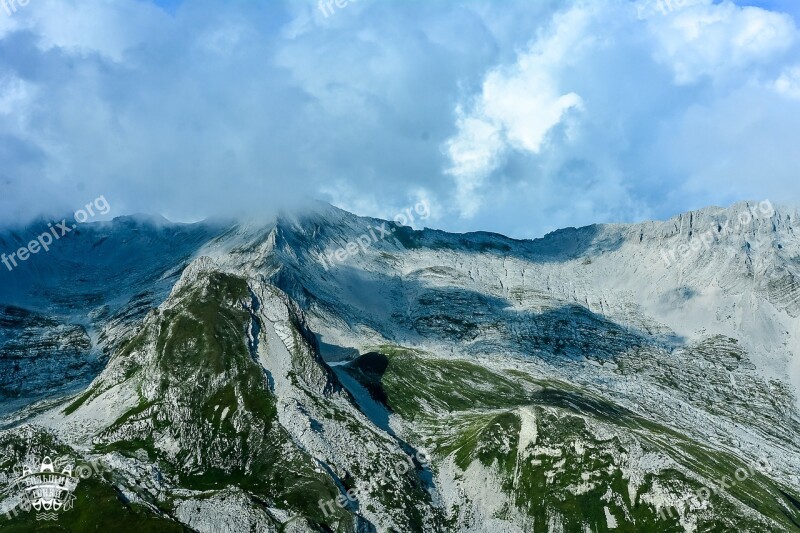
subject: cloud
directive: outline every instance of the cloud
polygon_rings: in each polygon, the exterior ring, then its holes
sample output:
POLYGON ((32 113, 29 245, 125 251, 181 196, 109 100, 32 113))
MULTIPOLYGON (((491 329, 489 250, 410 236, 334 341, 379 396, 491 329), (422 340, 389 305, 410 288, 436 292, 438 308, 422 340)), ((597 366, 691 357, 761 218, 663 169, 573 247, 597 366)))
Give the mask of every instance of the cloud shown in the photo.
POLYGON ((95 53, 118 62, 123 61, 125 53, 138 46, 145 44, 144 39, 168 28, 168 18, 164 12, 148 2, 109 2, 101 0, 34 0, 24 7, 15 1, 16 11, 0 22, 0 37, 5 37, 14 32, 29 31, 36 35, 38 48, 44 52, 56 48, 78 55, 95 53))
POLYGON ((573 108, 580 108, 583 99, 574 92, 564 93, 559 89, 557 72, 566 62, 566 55, 586 38, 585 32, 588 15, 585 10, 575 9, 559 15, 554 18, 552 33, 533 42, 528 51, 522 54, 512 66, 495 68, 487 74, 480 93, 467 113, 460 107, 456 110, 458 134, 447 142, 447 152, 452 163, 447 173, 453 176, 456 183, 458 208, 462 216, 473 216, 480 208, 479 191, 486 179, 500 164, 505 151, 514 150, 539 154, 548 132, 559 123, 566 112, 573 108))
POLYGON ((774 83, 774 89, 780 94, 793 99, 800 100, 800 66, 796 66, 785 69, 774 83))
POLYGON ((729 1, 714 4, 712 0, 673 0, 672 4, 660 0, 660 8, 641 11, 655 39, 654 45, 656 57, 673 68, 676 84, 693 84, 703 77, 716 77, 745 69, 753 64, 770 60, 778 53, 787 50, 792 44, 797 34, 793 19, 788 15, 750 6, 740 7, 729 1))
POLYGON ((216 215, 241 216, 264 215, 310 196, 326 199, 369 215, 390 216, 424 197, 432 207, 431 220, 448 230, 489 230, 530 237, 558 227, 671 215, 685 209, 780 191, 784 200, 800 199, 800 187, 788 179, 797 162, 787 144, 798 121, 797 66, 800 62, 794 21, 786 15, 757 7, 695 0, 665 14, 625 0, 494 1, 415 3, 359 0, 325 18, 314 2, 170 2, 168 11, 145 0, 36 0, 10 17, 0 14, 0 224, 21 223, 39 214, 68 212, 103 194, 114 207, 112 215, 153 211, 181 221, 216 215))
MULTIPOLYGON (((465 97, 453 107, 458 132, 443 145, 451 163, 447 168, 457 192, 455 200, 459 215, 482 221, 500 218, 497 213, 511 208, 531 226, 549 228, 602 220, 625 220, 669 216, 680 210, 725 203, 792 190, 796 199, 800 190, 786 179, 796 163, 790 154, 779 155, 768 146, 783 146, 791 124, 800 120, 793 106, 775 99, 774 90, 791 96, 795 86, 794 70, 786 69, 773 83, 761 83, 796 54, 796 28, 790 16, 754 7, 699 0, 626 3, 610 1, 578 2, 555 13, 545 31, 540 31, 511 63, 488 68, 479 91, 465 97), (766 166, 763 159, 766 153, 773 154, 766 166), (770 168, 773 174, 765 177, 763 168, 770 168), (537 209, 525 211, 525 204, 537 209)), ((518 220, 515 231, 525 232, 526 224, 518 220)))

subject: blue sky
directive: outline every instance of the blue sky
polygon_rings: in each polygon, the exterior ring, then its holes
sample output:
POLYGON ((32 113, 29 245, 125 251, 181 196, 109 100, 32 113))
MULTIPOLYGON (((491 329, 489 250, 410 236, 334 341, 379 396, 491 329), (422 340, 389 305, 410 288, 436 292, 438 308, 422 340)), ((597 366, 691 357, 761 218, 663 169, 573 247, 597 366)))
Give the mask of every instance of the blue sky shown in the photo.
POLYGON ((74 210, 102 194, 112 203, 114 215, 138 212, 161 213, 174 220, 195 220, 211 215, 262 216, 311 196, 358 213, 390 218, 423 198, 432 206, 429 225, 455 231, 484 230, 531 238, 560 227, 661 218, 708 205, 727 205, 742 199, 800 203, 800 43, 797 25, 800 3, 789 1, 634 0, 412 2, 361 0, 327 8, 314 1, 267 2, 100 0, 34 0, 0 13, 0 224, 12 224, 74 210))

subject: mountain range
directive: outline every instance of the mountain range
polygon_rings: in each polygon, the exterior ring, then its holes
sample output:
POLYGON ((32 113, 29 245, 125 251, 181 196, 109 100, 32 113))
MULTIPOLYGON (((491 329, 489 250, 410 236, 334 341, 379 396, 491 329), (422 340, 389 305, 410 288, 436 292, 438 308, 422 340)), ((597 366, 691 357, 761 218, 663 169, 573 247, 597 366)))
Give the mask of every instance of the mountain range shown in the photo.
MULTIPOLYGON (((705 208, 662 221, 562 229, 531 241, 484 232, 456 234, 357 216, 323 203, 261 221, 212 220, 178 225, 158 217, 133 216, 82 225, 50 249, 0 276, 0 522, 4 531, 187 531, 210 532, 276 531, 623 532, 800 531, 800 209, 747 201, 727 208, 705 208), (93 468, 77 487, 73 507, 47 523, 20 509, 13 471, 26 457, 59 455, 93 468)), ((0 233, 0 250, 16 251, 42 232, 42 222, 0 233)))

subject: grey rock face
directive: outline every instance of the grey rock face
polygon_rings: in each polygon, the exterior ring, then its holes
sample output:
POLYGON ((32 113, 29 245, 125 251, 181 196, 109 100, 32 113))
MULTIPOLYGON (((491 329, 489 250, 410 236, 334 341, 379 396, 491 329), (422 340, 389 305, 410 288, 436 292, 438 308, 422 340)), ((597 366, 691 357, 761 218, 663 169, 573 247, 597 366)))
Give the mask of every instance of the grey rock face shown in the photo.
POLYGON ((69 262, 73 271, 50 280, 25 273, 0 289, 3 358, 0 379, 6 393, 48 399, 37 405, 17 404, 7 423, 31 422, 76 449, 115 466, 109 481, 132 502, 200 531, 268 530, 415 531, 592 531, 623 527, 654 531, 738 528, 743 531, 781 530, 800 518, 793 502, 800 492, 800 419, 797 408, 800 370, 797 210, 743 203, 726 210, 711 207, 666 221, 560 230, 532 242, 485 233, 459 235, 387 225, 390 234, 361 247, 358 238, 387 223, 324 206, 269 222, 186 227, 131 220, 86 227, 81 238, 46 259, 69 262), (696 492, 760 460, 771 467, 700 502, 696 492), (53 387, 61 375, 71 383, 93 377, 90 386, 66 399, 53 387), (329 260, 333 251, 350 246, 345 260, 329 260), (18 376, 33 375, 21 389, 18 376))

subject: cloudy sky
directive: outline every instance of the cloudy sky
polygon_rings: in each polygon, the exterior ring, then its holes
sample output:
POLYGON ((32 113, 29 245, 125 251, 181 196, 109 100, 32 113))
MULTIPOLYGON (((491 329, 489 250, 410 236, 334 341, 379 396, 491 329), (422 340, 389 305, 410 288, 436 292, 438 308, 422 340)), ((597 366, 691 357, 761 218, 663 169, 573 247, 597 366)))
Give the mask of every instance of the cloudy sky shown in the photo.
POLYGON ((518 237, 535 237, 559 227, 660 218, 707 205, 726 205, 745 199, 800 203, 800 3, 795 0, 732 1, 692 0, 553 0, 437 1, 361 0, 327 4, 308 1, 102 0, 6 0, 0 4, 0 224, 17 224, 36 216, 72 211, 103 194, 113 206, 112 214, 160 213, 174 220, 196 220, 206 216, 266 214, 304 198, 318 198, 354 212, 389 218, 422 198, 430 203, 433 216, 426 225, 457 231, 490 230, 518 237))

